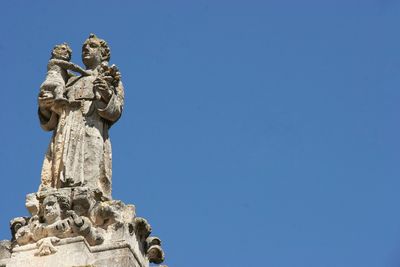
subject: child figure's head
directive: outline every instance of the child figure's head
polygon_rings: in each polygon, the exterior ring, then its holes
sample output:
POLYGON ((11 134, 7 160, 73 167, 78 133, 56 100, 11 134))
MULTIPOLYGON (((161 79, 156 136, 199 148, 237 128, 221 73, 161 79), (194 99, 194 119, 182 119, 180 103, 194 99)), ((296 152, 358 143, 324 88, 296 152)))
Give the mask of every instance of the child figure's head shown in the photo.
POLYGON ((55 46, 52 51, 51 56, 52 59, 57 59, 69 61, 71 60, 72 52, 72 51, 70 47, 67 43, 63 43, 55 46))

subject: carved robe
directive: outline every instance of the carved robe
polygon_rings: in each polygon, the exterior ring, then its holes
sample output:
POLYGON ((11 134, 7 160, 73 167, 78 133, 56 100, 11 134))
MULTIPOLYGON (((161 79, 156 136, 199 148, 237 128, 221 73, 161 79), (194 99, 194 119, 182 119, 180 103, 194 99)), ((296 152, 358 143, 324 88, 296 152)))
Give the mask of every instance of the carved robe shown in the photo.
POLYGON ((56 188, 65 187, 86 186, 93 189, 98 189, 102 192, 104 197, 111 199, 111 145, 108 133, 110 126, 120 118, 123 109, 124 93, 122 83, 117 87, 108 103, 96 99, 93 89, 93 85, 96 75, 91 76, 71 77, 66 84, 67 97, 70 102, 65 105, 56 113, 40 103, 44 100, 39 97, 39 117, 42 128, 47 131, 53 130, 53 135, 44 160, 41 176, 41 185, 39 190, 43 190, 48 187, 56 188))

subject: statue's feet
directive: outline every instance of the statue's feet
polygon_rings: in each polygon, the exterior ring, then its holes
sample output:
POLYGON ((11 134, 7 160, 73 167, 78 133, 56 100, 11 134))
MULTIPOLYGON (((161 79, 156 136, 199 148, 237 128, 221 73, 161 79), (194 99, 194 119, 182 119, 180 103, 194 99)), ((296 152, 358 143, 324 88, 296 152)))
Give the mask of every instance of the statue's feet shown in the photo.
POLYGON ((61 181, 61 187, 74 187, 81 186, 82 184, 81 182, 77 182, 72 178, 65 178, 65 179, 61 181))

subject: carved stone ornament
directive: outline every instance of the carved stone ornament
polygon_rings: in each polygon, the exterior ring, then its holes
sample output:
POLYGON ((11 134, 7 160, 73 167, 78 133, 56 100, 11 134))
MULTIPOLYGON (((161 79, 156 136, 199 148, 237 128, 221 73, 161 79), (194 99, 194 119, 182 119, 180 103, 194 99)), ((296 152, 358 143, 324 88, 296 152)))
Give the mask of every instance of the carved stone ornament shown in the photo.
MULTIPOLYGON (((26 207, 30 215, 25 217, 18 217, 10 221, 12 240, 0 242, 0 267, 4 260, 11 261, 10 266, 22 266, 21 263, 12 263, 14 256, 25 251, 33 251, 32 257, 45 257, 59 253, 59 249, 75 243, 83 242, 91 254, 125 248, 129 248, 135 255, 136 266, 148 266, 149 262, 159 264, 165 260, 160 238, 150 236, 152 230, 150 225, 144 218, 136 217, 135 205, 127 205, 120 201, 112 199, 111 192, 111 144, 108 130, 121 116, 124 104, 124 90, 119 69, 114 65, 109 65, 111 54, 107 43, 92 33, 82 46, 82 59, 84 68, 70 62, 72 51, 67 43, 54 46, 47 68, 45 80, 40 87, 38 99, 38 113, 41 127, 45 130, 53 133, 43 164, 39 189, 37 193, 31 193, 26 196, 26 207)), ((92 266, 108 266, 105 263, 92 266)))

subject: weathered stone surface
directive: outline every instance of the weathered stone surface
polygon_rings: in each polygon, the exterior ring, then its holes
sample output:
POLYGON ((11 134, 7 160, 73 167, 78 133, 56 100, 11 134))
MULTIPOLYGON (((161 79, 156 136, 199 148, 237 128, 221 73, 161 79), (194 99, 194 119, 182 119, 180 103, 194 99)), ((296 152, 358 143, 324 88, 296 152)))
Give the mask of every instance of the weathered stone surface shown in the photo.
POLYGON ((26 205, 32 216, 28 217, 17 217, 11 221, 11 226, 14 243, 4 241, 4 248, 1 252, 8 261, 7 266, 28 266, 27 261, 34 266, 54 266, 59 260, 63 259, 62 265, 55 266, 76 266, 92 264, 94 266, 148 266, 149 262, 160 263, 164 260, 164 253, 161 247, 161 240, 156 237, 151 237, 151 226, 144 218, 136 217, 134 205, 125 205, 122 201, 112 200, 102 200, 101 195, 95 190, 85 187, 69 188, 54 189, 28 194, 26 205), (31 209, 31 203, 37 203, 37 208, 31 209), (77 256, 63 258, 71 253, 77 256), (122 265, 106 265, 114 263, 122 265))
POLYGON ((86 71, 70 62, 72 52, 67 44, 58 45, 54 48, 48 66, 47 76, 40 89, 39 98, 39 117, 42 128, 54 132, 42 167, 41 184, 38 192, 27 194, 26 199, 26 207, 31 216, 13 218, 10 223, 12 237, 11 241, 0 241, 0 267, 74 267, 107 267, 111 266, 126 267, 148 267, 150 262, 158 264, 165 260, 160 238, 150 236, 152 229, 146 219, 136 216, 135 206, 125 204, 121 201, 111 199, 111 147, 108 131, 112 124, 118 120, 121 115, 124 103, 124 91, 119 70, 115 65, 109 66, 110 50, 106 42, 91 34, 82 46, 82 58, 86 71), (69 74, 68 69, 83 74, 79 77, 69 74))
POLYGON ((47 69, 47 73, 45 81, 41 84, 41 97, 52 97, 56 101, 69 101, 64 97, 65 89, 65 85, 68 80, 69 76, 68 70, 74 71, 84 75, 90 75, 89 73, 77 65, 69 62, 71 58, 72 51, 68 44, 64 43, 65 44, 56 45, 53 50, 51 54, 51 58, 48 63, 47 69))
POLYGON ((37 267, 63 267, 82 266, 109 267, 113 266, 124 267, 143 267, 148 266, 148 262, 143 256, 137 248, 133 247, 130 243, 123 241, 116 242, 112 244, 105 245, 94 247, 88 245, 83 238, 77 237, 64 239, 56 246, 57 250, 57 253, 40 257, 35 256, 36 250, 36 246, 30 245, 14 249, 13 256, 8 262, 7 267, 18 267, 22 266, 37 267))
POLYGON ((11 256, 11 242, 8 240, 4 240, 0 241, 0 259, 4 259, 12 257, 11 256))
POLYGON ((148 237, 146 240, 146 245, 147 250, 146 253, 150 262, 159 264, 163 262, 165 257, 164 254, 164 252, 161 247, 161 240, 157 237, 148 237))
MULTIPOLYGON (((49 82, 47 77, 44 84, 51 83, 54 88, 55 80, 59 80, 58 84, 62 87, 63 95, 57 99, 42 85, 38 100, 39 104, 39 119, 43 129, 54 132, 42 168, 40 191, 50 188, 58 188, 84 186, 98 190, 102 193, 104 198, 111 199, 111 145, 108 133, 109 128, 120 118, 124 103, 124 91, 119 70, 115 65, 107 66, 110 58, 110 49, 106 42, 91 34, 82 46, 82 59, 86 69, 83 76, 64 75, 64 79, 52 77, 49 82)), ((50 68, 62 69, 65 73, 70 68, 57 61, 50 68)), ((64 64, 68 58, 68 55, 64 55, 64 64)), ((67 53, 59 50, 57 53, 67 53)))

